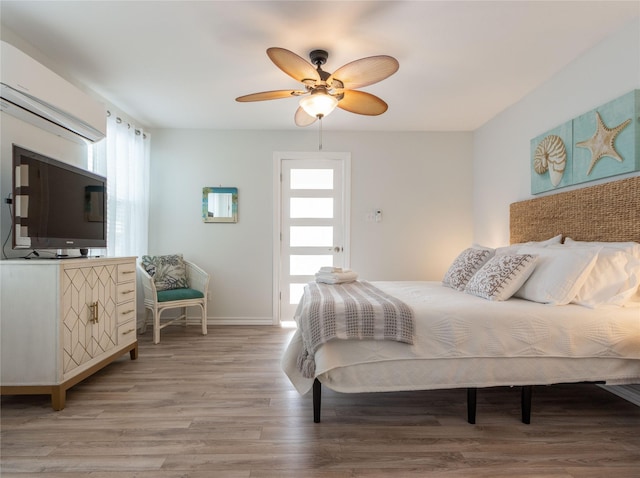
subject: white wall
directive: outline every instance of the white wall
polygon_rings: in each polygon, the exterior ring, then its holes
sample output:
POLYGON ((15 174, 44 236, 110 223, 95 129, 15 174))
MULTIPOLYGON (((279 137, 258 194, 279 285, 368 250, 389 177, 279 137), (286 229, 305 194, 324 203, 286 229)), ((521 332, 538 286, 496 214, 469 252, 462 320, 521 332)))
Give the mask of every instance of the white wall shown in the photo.
MULTIPOLYGON (((588 52, 536 90, 473 133, 412 132, 401 133, 325 132, 324 151, 349 151, 352 155, 352 192, 351 265, 367 280, 421 279, 438 281, 456 254, 472 241, 493 245, 508 243, 508 204, 530 197, 529 160, 529 139, 561 123, 640 86, 640 21, 636 21, 588 52), (365 215, 375 208, 383 209, 383 223, 365 223, 365 215)), ((271 318, 272 273, 271 266, 273 208, 272 161, 273 151, 316 151, 318 131, 310 128, 303 131, 242 131, 154 130, 152 134, 150 253, 180 252, 204 266, 212 275, 212 319, 230 323, 261 321, 271 318), (201 218, 201 187, 218 185, 239 187, 239 224, 203 224, 201 218)), ((44 137, 3 114, 0 183, 2 199, 11 191, 9 144, 17 138, 25 147, 37 150, 41 140, 48 143, 46 155, 69 154, 79 158, 82 153, 73 143, 54 137, 44 137)), ((3 203, 0 233, 4 241, 8 225, 8 208, 3 203)))
MULTIPOLYGON (((530 140, 550 129, 598 106, 640 87, 640 20, 636 20, 586 53, 527 96, 475 131, 473 150, 473 213, 474 241, 490 246, 507 244, 509 240, 509 203, 531 198, 530 189, 530 140)), ((618 179, 626 176, 617 176, 600 182, 618 179)), ((592 183, 586 183, 574 187, 583 187, 592 183)))
POLYGON ((12 194, 12 145, 16 144, 30 150, 83 168, 87 168, 87 145, 76 143, 48 132, 14 117, 4 112, 0 112, 0 195, 1 201, 0 208, 0 239, 4 246, 2 258, 23 257, 27 252, 23 250, 12 251, 12 240, 10 236, 11 226, 11 216, 9 206, 5 204, 5 199, 12 194))
MULTIPOLYGON (((317 128, 303 131, 252 131, 152 130, 151 170, 150 254, 182 252, 212 274, 210 319, 223 323, 271 322, 272 315, 273 157, 273 151, 317 151, 318 138, 317 128), (239 187, 239 222, 235 224, 203 223, 201 217, 201 195, 204 186, 239 187)), ((352 157, 351 180, 351 267, 367 280, 440 280, 454 256, 472 241, 471 184, 472 133, 393 133, 333 132, 324 130, 323 151, 350 152, 352 157), (365 215, 376 208, 383 209, 383 221, 378 223, 365 222, 365 215)))
MULTIPOLYGON (((44 130, 10 115, 0 111, 0 238, 4 248, 2 257, 23 257, 28 252, 24 250, 12 251, 12 240, 10 236, 11 226, 11 216, 9 208, 5 203, 5 199, 12 193, 12 144, 16 144, 27 149, 82 168, 87 168, 88 150, 89 145, 79 142, 75 142, 44 130)), ((53 68, 48 59, 8 28, 2 27, 0 38, 15 46, 39 62, 48 67, 77 86, 82 86, 61 72, 53 68)), ((85 92, 91 92, 85 88, 79 88, 85 92)))
MULTIPOLYGON (((150 253, 182 252, 212 273, 210 317, 226 323, 271 323, 272 297, 273 151, 316 151, 318 144, 317 127, 298 131, 243 131, 157 130, 152 132, 151 172, 150 253), (239 224, 204 224, 201 219, 201 187, 219 185, 239 187, 239 224)), ((323 144, 325 151, 346 151, 352 153, 352 189, 351 265, 364 279, 375 280, 418 279, 439 280, 455 255, 471 241, 472 133, 387 133, 335 132, 325 129, 323 144), (365 215, 374 209, 383 209, 383 223, 365 222, 365 215)), ((11 146, 13 142, 46 155, 86 167, 86 147, 63 139, 2 113, 0 117, 2 134, 0 157, 0 193, 3 199, 11 193, 11 146)), ((3 30, 2 39, 13 43, 47 66, 47 59, 10 30, 3 30)), ((0 237, 8 237, 10 226, 9 208, 2 204, 0 223, 0 237)), ((7 253, 10 257, 23 254, 12 252, 9 239, 7 253)))

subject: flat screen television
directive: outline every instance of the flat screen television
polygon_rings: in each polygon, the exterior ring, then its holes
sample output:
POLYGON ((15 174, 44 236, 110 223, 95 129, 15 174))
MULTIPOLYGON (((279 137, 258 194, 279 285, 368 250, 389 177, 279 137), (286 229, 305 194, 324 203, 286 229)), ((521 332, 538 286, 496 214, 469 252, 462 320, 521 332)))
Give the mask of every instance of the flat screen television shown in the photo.
POLYGON ((26 149, 13 144, 13 175, 14 221, 13 249, 72 249, 105 248, 107 244, 106 217, 106 178, 83 169, 26 149))

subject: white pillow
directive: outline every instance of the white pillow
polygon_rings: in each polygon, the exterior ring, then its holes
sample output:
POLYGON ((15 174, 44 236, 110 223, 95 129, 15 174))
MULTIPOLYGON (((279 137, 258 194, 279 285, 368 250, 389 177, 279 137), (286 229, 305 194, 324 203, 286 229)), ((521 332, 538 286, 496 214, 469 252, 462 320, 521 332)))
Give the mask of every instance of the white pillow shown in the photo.
POLYGON ((443 279, 443 285, 462 291, 465 287, 467 283, 472 277, 494 254, 493 249, 470 247, 461 252, 456 258, 448 270, 443 279))
POLYGON ((500 247, 496 249, 495 253, 496 255, 505 254, 514 254, 518 253, 520 248, 524 246, 533 246, 546 247, 552 245, 561 244, 562 240, 562 233, 549 239, 542 241, 531 241, 524 243, 518 243, 507 246, 500 247))
POLYGON ((524 244, 526 245, 534 245, 544 247, 551 245, 557 244, 561 244, 562 242, 562 234, 558 234, 558 235, 552 237, 546 240, 540 241, 531 241, 524 244))
POLYGON ((576 241, 567 236, 564 243, 567 246, 575 247, 576 246, 588 246, 599 247, 616 250, 622 250, 630 254, 640 260, 640 243, 630 241, 628 242, 607 242, 585 241, 576 241))
POLYGON ((522 285, 533 272, 536 262, 536 257, 528 254, 503 254, 493 257, 478 270, 467 284, 464 290, 467 293, 481 297, 489 300, 500 301, 508 300, 522 285))
POLYGON ((588 307, 593 308, 610 305, 617 306, 623 306, 636 294, 640 285, 640 260, 623 250, 602 248, 599 253, 594 267, 572 302, 588 307))
POLYGON ((565 305, 571 302, 585 282, 595 264, 600 248, 573 248, 560 245, 544 247, 523 246, 519 253, 537 255, 538 259, 533 273, 514 296, 541 303, 556 305, 565 305))

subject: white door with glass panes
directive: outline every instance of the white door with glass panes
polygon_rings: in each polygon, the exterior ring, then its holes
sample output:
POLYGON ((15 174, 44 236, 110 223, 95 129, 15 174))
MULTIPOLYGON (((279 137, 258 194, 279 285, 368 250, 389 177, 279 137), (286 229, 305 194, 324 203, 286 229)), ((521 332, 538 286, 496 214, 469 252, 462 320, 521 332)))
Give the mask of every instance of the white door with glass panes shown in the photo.
POLYGON ((276 266, 278 289, 276 293, 277 308, 276 315, 282 321, 291 321, 305 285, 315 279, 315 273, 322 267, 329 266, 347 268, 349 263, 348 236, 349 177, 350 153, 320 153, 283 153, 276 161, 280 172, 279 231, 276 266))

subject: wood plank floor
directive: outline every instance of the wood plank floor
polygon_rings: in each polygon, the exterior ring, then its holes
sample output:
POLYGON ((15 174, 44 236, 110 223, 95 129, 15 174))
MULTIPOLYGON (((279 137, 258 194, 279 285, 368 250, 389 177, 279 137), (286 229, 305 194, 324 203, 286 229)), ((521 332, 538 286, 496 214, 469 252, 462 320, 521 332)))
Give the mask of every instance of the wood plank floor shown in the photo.
POLYGON ((152 345, 150 332, 140 338, 140 357, 132 362, 127 355, 68 391, 66 409, 54 413, 46 396, 5 396, 1 403, 1 477, 36 476, 73 478, 284 477, 554 477, 640 477, 640 408, 594 385, 564 385, 534 388, 532 425, 520 423, 519 388, 479 389, 477 425, 466 423, 465 390, 445 390, 403 393, 341 395, 323 387, 322 424, 313 424, 311 396, 299 396, 281 371, 278 361, 293 331, 274 327, 210 327, 208 336, 200 336, 198 326, 163 329, 161 345, 152 345))

